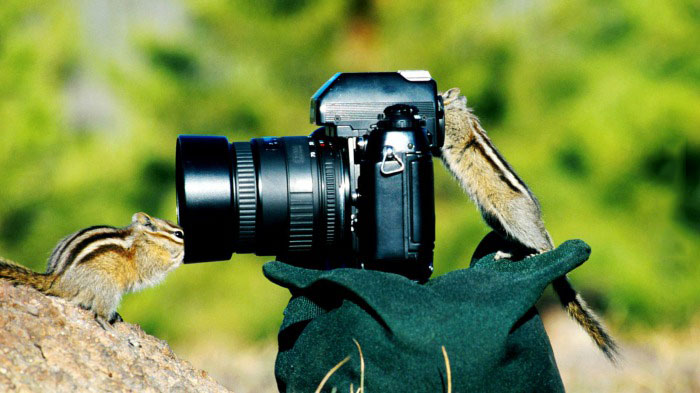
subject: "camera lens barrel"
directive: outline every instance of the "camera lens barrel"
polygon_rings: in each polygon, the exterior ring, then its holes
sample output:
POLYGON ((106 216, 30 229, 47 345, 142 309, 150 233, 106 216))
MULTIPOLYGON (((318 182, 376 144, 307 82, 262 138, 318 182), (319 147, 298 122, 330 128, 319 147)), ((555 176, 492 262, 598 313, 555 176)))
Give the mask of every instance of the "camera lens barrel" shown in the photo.
POLYGON ((230 259, 232 253, 254 253, 258 255, 276 255, 278 259, 292 262, 296 258, 304 258, 304 266, 313 266, 315 261, 320 264, 328 250, 337 251, 347 247, 349 227, 347 218, 349 205, 348 170, 342 154, 343 147, 313 136, 305 137, 257 138, 247 142, 228 143, 225 137, 183 136, 178 137, 177 154, 177 176, 178 219, 185 232, 185 263, 230 259))

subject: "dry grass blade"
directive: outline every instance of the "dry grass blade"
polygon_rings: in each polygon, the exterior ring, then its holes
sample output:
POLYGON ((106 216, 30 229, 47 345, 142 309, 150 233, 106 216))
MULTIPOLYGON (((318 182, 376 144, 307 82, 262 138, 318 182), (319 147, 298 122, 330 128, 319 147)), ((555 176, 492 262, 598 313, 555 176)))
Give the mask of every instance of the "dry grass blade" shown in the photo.
POLYGON ((361 347, 359 343, 356 339, 353 338, 353 340, 358 349, 360 358, 361 376, 360 382, 360 386, 357 392, 358 393, 365 393, 364 386, 364 381, 365 365, 362 351, 361 347))
POLYGON ((442 346, 442 352, 444 357, 446 369, 447 381, 447 393, 451 393, 452 389, 451 382, 451 370, 448 356, 446 350, 444 346, 442 346))
POLYGON ((327 381, 335 371, 336 371, 343 365, 350 360, 350 356, 347 356, 331 369, 328 372, 324 377, 315 392, 316 393, 320 393, 323 387, 327 381))

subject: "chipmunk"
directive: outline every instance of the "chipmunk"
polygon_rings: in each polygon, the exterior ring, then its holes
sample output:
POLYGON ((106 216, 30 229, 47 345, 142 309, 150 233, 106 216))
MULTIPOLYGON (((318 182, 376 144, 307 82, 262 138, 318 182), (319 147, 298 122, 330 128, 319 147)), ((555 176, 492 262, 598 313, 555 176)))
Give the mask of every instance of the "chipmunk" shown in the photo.
MULTIPOLYGON (((487 224, 503 237, 516 242, 537 253, 541 253, 554 249, 554 244, 544 225, 538 200, 496 149, 481 126, 478 119, 467 106, 466 98, 460 94, 460 89, 454 88, 442 94, 445 111, 445 140, 442 149, 443 162, 477 206, 487 224)), ((605 329, 594 313, 571 285, 565 275, 553 281, 552 285, 562 304, 570 316, 580 324, 606 356, 614 363, 618 350, 617 345, 605 329)), ((498 252, 496 258, 510 257, 508 253, 498 252)))
POLYGON ((129 226, 122 228, 107 226, 93 226, 71 234, 58 243, 49 258, 46 273, 37 273, 23 266, 0 258, 0 278, 7 279, 16 284, 28 285, 45 294, 65 298, 85 309, 93 311, 97 322, 105 329, 104 320, 111 324, 122 320, 116 310, 123 294, 137 291, 156 284, 163 280, 166 274, 182 264, 184 255, 184 233, 180 227, 168 221, 152 217, 144 213, 135 213, 129 226))

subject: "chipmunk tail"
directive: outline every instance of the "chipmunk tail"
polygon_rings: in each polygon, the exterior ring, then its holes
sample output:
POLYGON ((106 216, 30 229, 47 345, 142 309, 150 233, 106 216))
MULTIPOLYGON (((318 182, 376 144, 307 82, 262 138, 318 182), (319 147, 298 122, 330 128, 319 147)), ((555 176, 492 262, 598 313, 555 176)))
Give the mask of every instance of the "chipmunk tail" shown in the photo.
POLYGON ((7 260, 0 258, 0 279, 5 279, 15 284, 21 284, 30 286, 43 293, 49 293, 55 281, 55 276, 35 272, 23 266, 7 260))
POLYGON ((588 334, 603 353, 612 363, 617 364, 620 356, 618 345, 606 330, 600 320, 596 315, 587 305, 579 293, 576 292, 566 277, 557 278, 553 283, 553 287, 566 311, 588 334))

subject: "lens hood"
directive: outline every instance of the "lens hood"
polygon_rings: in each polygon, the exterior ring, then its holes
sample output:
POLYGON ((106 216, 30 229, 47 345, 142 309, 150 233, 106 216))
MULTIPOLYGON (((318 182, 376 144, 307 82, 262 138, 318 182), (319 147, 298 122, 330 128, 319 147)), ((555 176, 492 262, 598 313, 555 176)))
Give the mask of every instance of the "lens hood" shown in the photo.
POLYGON ((230 146, 226 137, 216 136, 182 135, 177 139, 176 158, 176 179, 178 219, 185 232, 185 263, 225 260, 229 260, 233 252, 233 242, 235 235, 236 218, 234 215, 230 152, 230 146))

